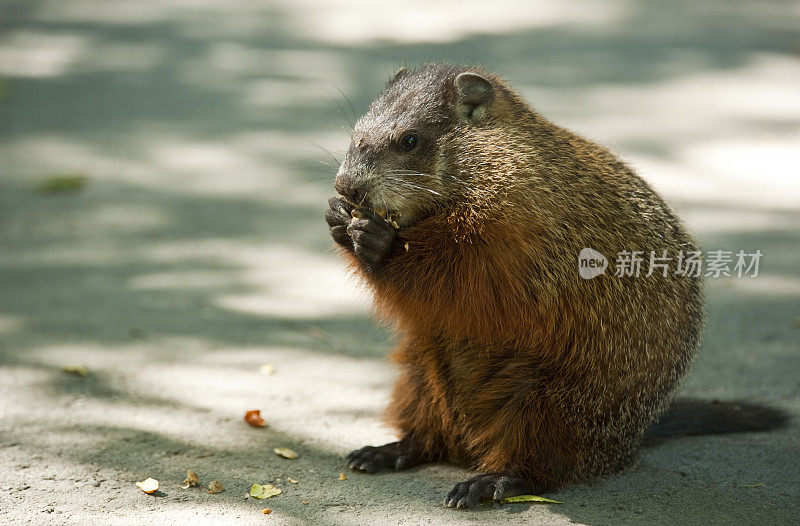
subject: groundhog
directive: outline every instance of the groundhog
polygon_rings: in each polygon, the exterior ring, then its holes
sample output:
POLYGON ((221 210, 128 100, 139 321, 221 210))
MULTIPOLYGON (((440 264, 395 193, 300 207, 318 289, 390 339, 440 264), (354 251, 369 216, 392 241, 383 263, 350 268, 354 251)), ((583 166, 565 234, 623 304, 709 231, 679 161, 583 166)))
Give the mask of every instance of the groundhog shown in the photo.
POLYGON ((466 465, 483 473, 455 486, 443 502, 450 507, 473 507, 482 499, 498 499, 522 493, 542 493, 615 472, 629 465, 648 427, 665 409, 698 348, 704 321, 702 278, 695 272, 681 272, 680 265, 697 246, 679 219, 652 188, 607 149, 554 124, 535 112, 502 79, 479 68, 431 64, 398 71, 354 128, 351 144, 334 182, 340 196, 330 200, 326 216, 332 236, 354 272, 372 289, 379 316, 395 325, 399 341, 392 357, 402 369, 385 417, 399 431, 399 442, 357 450, 346 458, 350 468, 373 473, 385 467, 401 469, 440 459, 466 465), (580 274, 579 256, 585 248, 606 261, 591 279, 580 274))

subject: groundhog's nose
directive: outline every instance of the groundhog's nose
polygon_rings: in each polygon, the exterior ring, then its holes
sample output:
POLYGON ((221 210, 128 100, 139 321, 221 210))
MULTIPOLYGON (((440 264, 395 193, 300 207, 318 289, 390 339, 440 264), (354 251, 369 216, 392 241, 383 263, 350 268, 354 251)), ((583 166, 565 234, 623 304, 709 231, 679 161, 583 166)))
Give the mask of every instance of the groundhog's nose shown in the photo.
POLYGON ((360 204, 365 195, 363 186, 356 176, 348 172, 344 172, 340 170, 335 179, 334 186, 336 191, 347 200, 354 204, 360 204))

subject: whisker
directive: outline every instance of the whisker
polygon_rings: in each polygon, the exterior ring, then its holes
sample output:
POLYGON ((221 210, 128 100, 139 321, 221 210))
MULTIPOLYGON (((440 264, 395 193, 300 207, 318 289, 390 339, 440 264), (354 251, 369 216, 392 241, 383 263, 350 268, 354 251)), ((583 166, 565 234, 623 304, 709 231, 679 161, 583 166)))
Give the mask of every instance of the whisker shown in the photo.
POLYGON ((404 185, 407 189, 412 190, 427 192, 434 195, 439 196, 443 196, 440 192, 431 189, 416 185, 408 184, 407 182, 397 181, 402 184, 397 186, 402 186, 404 185))
POLYGON ((434 195, 442 196, 441 195, 441 194, 435 190, 429 189, 423 187, 415 186, 408 185, 406 188, 411 190, 422 191, 430 193, 434 195))
POLYGON ((335 165, 323 160, 317 160, 316 163, 323 166, 334 169, 338 169, 338 164, 335 165))
POLYGON ((348 98, 336 84, 331 81, 331 85, 346 99, 350 106, 352 112, 352 116, 348 116, 344 107, 339 100, 326 90, 326 93, 334 102, 339 109, 335 109, 340 116, 344 119, 349 127, 349 130, 344 129, 346 133, 350 134, 354 128, 354 124, 357 119, 357 115, 354 107, 348 98))
POLYGON ((329 150, 323 146, 318 144, 314 144, 313 146, 323 151, 335 164, 337 168, 341 163, 341 161, 329 150))
POLYGON ((332 81, 331 83, 334 87, 344 98, 349 105, 352 112, 353 117, 354 121, 358 119, 358 112, 349 97, 332 81))
POLYGON ((387 173, 398 175, 410 175, 426 177, 432 177, 428 174, 409 170, 404 170, 397 169, 393 170, 388 170, 387 173))
POLYGON ((390 179, 400 184, 398 186, 404 186, 408 188, 413 189, 424 191, 440 196, 443 194, 435 190, 401 179, 390 179))
MULTIPOLYGON (((397 169, 395 170, 388 170, 385 174, 389 174, 405 176, 415 176, 420 177, 431 178, 432 176, 430 174, 408 170, 397 169)), ((449 178, 453 181, 461 185, 465 185, 468 183, 450 174, 442 174, 449 178)))

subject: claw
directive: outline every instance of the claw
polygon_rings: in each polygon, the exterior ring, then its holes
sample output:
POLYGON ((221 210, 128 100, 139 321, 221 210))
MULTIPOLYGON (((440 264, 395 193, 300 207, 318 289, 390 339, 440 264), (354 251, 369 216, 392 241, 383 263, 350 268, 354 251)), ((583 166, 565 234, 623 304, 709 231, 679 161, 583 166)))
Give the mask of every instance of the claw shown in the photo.
POLYGON ((509 471, 504 472, 479 475, 467 481, 456 484, 444 500, 444 507, 467 508, 472 508, 476 506, 483 500, 491 499, 498 501, 507 496, 532 491, 528 480, 509 471))
POLYGON ((363 448, 352 452, 347 456, 345 465, 350 469, 372 473, 379 472, 383 467, 393 468, 396 470, 406 469, 421 463, 420 456, 414 453, 415 450, 403 446, 402 443, 394 442, 377 447, 367 446, 363 448))
POLYGON ((396 459, 394 466, 394 470, 399 471, 405 469, 411 465, 411 459, 406 456, 401 456, 396 459))

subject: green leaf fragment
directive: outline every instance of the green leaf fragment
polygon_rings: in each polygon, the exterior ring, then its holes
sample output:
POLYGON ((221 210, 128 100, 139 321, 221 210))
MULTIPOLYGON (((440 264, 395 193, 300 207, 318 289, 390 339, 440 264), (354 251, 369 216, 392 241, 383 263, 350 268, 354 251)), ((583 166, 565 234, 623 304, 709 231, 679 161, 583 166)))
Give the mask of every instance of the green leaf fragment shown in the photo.
POLYGON ((11 89, 10 84, 6 81, 0 79, 0 101, 6 100, 11 98, 11 89))
POLYGON ((503 503, 511 503, 530 502, 553 503, 559 504, 563 504, 563 502, 549 499, 543 497, 532 495, 520 495, 517 496, 505 498, 500 501, 503 503))
POLYGON ((65 366, 61 368, 62 372, 73 375, 81 377, 86 377, 89 373, 89 369, 85 366, 65 366))
POLYGON ((262 485, 255 483, 251 487, 249 495, 254 498, 259 499, 264 499, 269 498, 282 493, 282 490, 277 488, 270 484, 262 485))
POLYGON ((745 484, 744 487, 749 487, 751 488, 763 486, 765 484, 762 482, 758 482, 760 483, 749 484, 745 484))
POLYGON ((76 173, 74 174, 68 174, 53 176, 46 179, 37 186, 38 191, 46 193, 52 193, 72 191, 78 190, 84 187, 88 181, 88 177, 83 174, 76 173))

